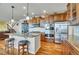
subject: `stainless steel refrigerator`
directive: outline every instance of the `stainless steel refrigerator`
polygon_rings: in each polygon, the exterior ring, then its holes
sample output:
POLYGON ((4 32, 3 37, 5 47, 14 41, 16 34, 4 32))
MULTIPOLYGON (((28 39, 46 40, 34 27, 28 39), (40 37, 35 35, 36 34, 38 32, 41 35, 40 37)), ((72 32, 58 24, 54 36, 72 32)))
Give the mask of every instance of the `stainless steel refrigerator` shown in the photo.
POLYGON ((56 22, 55 25, 55 43, 62 43, 62 41, 67 39, 68 35, 68 23, 60 22, 56 22))

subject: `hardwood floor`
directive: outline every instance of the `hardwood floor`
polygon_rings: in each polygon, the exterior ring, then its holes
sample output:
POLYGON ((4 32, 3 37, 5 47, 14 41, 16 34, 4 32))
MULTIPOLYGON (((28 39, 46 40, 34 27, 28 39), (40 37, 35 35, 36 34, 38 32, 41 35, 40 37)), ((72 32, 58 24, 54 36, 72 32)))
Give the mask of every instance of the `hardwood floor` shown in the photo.
POLYGON ((56 44, 52 42, 50 43, 51 42, 46 42, 42 41, 41 43, 41 47, 37 53, 35 54, 38 55, 64 55, 66 51, 65 49, 65 45, 63 43, 61 44, 56 44))
MULTIPOLYGON (((65 45, 63 43, 62 44, 56 44, 52 42, 47 42, 47 41, 41 41, 41 48, 39 49, 38 52, 36 53, 36 55, 65 55, 65 52, 67 52, 67 50, 65 49, 66 48, 65 45)), ((4 44, 4 40, 0 40, 0 48, 4 49, 5 46, 5 44, 4 44)), ((6 52, 3 50, 3 52, 6 52)), ((0 54, 2 53, 1 51, 0 54)), ((5 54, 3 53, 3 54, 5 54)), ((1 50, 2 51, 2 50, 1 50)))
POLYGON ((5 44, 4 40, 0 40, 0 48, 5 48, 5 44))

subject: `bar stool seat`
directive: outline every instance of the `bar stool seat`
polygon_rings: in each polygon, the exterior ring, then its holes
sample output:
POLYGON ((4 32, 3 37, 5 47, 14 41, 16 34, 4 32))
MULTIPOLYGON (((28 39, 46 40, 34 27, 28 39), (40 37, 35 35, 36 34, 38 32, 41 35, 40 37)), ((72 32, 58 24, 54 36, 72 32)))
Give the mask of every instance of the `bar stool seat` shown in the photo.
POLYGON ((11 54, 14 54, 14 40, 16 39, 12 38, 8 38, 5 43, 5 50, 9 55, 11 51, 11 54))
POLYGON ((19 45, 24 45, 29 44, 29 41, 25 40, 21 40, 20 42, 19 40, 19 45))
POLYGON ((20 42, 19 40, 18 47, 18 54, 19 56, 22 52, 22 55, 25 55, 27 52, 29 54, 28 48, 29 44, 29 41, 27 40, 21 40, 20 42))

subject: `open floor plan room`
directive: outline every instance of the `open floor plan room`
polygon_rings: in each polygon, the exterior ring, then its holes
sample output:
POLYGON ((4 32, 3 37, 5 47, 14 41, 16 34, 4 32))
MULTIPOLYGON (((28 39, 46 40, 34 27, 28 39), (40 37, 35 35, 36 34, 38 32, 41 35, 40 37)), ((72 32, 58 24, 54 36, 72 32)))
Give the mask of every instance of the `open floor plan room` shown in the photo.
POLYGON ((79 55, 79 3, 0 3, 0 55, 79 55))

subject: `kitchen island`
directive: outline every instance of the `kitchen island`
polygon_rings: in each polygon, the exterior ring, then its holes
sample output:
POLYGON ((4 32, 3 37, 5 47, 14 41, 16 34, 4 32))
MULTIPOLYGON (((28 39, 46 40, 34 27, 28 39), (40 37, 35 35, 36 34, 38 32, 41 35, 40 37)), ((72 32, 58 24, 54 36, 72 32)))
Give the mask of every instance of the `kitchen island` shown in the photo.
POLYGON ((31 33, 27 34, 29 33, 25 34, 21 34, 11 33, 5 33, 5 35, 9 35, 9 38, 15 38, 14 46, 17 51, 18 54, 18 42, 21 40, 28 40, 30 43, 28 48, 29 52, 29 53, 33 54, 37 54, 36 53, 39 49, 41 47, 40 44, 40 33, 31 33))

